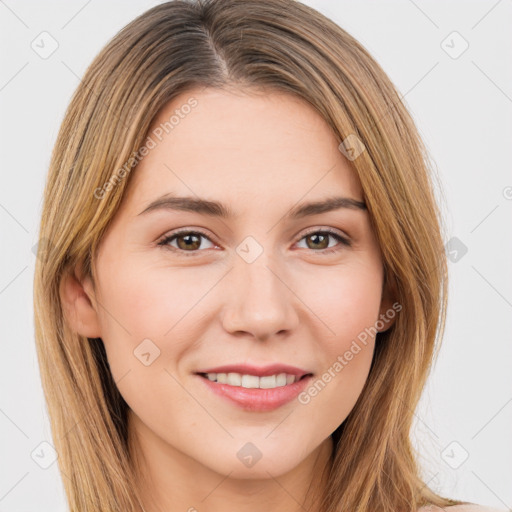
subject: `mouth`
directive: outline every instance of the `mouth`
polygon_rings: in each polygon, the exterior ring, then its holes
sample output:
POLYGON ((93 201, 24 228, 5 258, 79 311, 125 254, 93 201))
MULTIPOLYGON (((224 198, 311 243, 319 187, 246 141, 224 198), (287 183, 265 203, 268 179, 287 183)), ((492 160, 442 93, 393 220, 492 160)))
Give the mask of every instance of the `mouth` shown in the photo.
POLYGON ((248 412, 268 412, 281 407, 295 399, 308 385, 314 373, 300 371, 294 368, 293 373, 282 372, 269 374, 268 370, 260 373, 267 373, 267 375, 254 375, 254 373, 226 372, 215 371, 195 372, 209 392, 248 412))
POLYGON ((212 372, 210 373, 198 373, 198 375, 212 382, 223 384, 235 387, 242 387, 248 389, 274 389, 279 387, 288 386, 312 375, 311 373, 307 373, 300 376, 292 374, 282 373, 275 374, 264 376, 260 376, 248 374, 243 374, 235 372, 223 373, 212 372))

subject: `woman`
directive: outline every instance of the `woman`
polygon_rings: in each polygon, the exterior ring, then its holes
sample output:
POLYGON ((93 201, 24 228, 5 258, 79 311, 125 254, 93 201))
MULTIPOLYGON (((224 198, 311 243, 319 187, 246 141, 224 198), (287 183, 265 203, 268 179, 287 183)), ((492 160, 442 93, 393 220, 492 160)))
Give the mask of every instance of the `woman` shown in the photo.
POLYGON ((42 247, 35 278, 36 337, 41 371, 60 468, 72 511, 254 510, 387 512, 448 509, 458 512, 491 510, 438 495, 423 482, 409 439, 412 418, 443 331, 446 305, 446 265, 439 212, 434 200, 426 154, 414 125, 391 82, 365 49, 346 32, 314 10, 292 0, 171 1, 150 9, 119 32, 92 62, 70 104, 52 155, 40 232, 42 247))

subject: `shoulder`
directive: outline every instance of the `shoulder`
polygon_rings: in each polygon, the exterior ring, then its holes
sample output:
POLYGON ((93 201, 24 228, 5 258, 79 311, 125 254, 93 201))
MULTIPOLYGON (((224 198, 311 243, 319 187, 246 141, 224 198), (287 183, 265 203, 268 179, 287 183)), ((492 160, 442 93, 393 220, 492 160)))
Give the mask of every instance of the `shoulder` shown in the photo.
POLYGON ((477 504, 469 503, 463 504, 441 508, 436 506, 425 506, 418 509, 418 512, 511 512, 510 510, 500 509, 495 508, 477 504))

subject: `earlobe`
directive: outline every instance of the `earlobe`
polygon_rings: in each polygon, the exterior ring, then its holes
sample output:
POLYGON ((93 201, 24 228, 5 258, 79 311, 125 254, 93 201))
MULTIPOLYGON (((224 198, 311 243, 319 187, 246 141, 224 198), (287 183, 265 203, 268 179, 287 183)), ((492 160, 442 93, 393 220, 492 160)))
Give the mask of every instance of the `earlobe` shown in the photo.
POLYGON ((379 318, 377 322, 377 327, 378 332, 384 332, 388 330, 394 324, 396 317, 397 312, 392 305, 392 301, 388 300, 383 300, 381 304, 381 308, 379 314, 379 318))
POLYGON ((398 304, 396 300, 397 294, 397 289, 395 277, 388 274, 384 283, 378 322, 378 332, 384 332, 394 325, 398 312, 401 308, 401 306, 397 309, 398 304))
POLYGON ((65 318, 72 330, 83 336, 90 338, 97 338, 101 337, 101 332, 92 282, 90 276, 80 277, 79 269, 69 269, 64 275, 61 281, 60 288, 60 296, 65 318))

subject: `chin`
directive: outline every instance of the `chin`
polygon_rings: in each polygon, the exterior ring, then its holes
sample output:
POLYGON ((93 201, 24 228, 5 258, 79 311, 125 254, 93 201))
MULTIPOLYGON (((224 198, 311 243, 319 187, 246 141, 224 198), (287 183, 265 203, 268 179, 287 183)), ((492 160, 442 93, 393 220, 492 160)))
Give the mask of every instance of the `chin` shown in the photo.
POLYGON ((266 480, 273 477, 278 477, 292 470, 299 462, 297 461, 283 461, 282 458, 267 458, 264 462, 263 457, 251 467, 245 465, 237 460, 235 464, 230 460, 220 467, 210 468, 223 475, 229 475, 229 479, 252 480, 266 480))
POLYGON ((283 445, 282 439, 266 440, 256 440, 252 437, 247 437, 242 440, 238 438, 221 447, 218 451, 210 451, 207 457, 202 457, 199 462, 217 473, 237 479, 266 479, 280 476, 294 469, 302 460, 301 455, 304 447, 302 442, 296 446, 283 445), (252 441, 245 441, 245 439, 252 439, 252 441))

